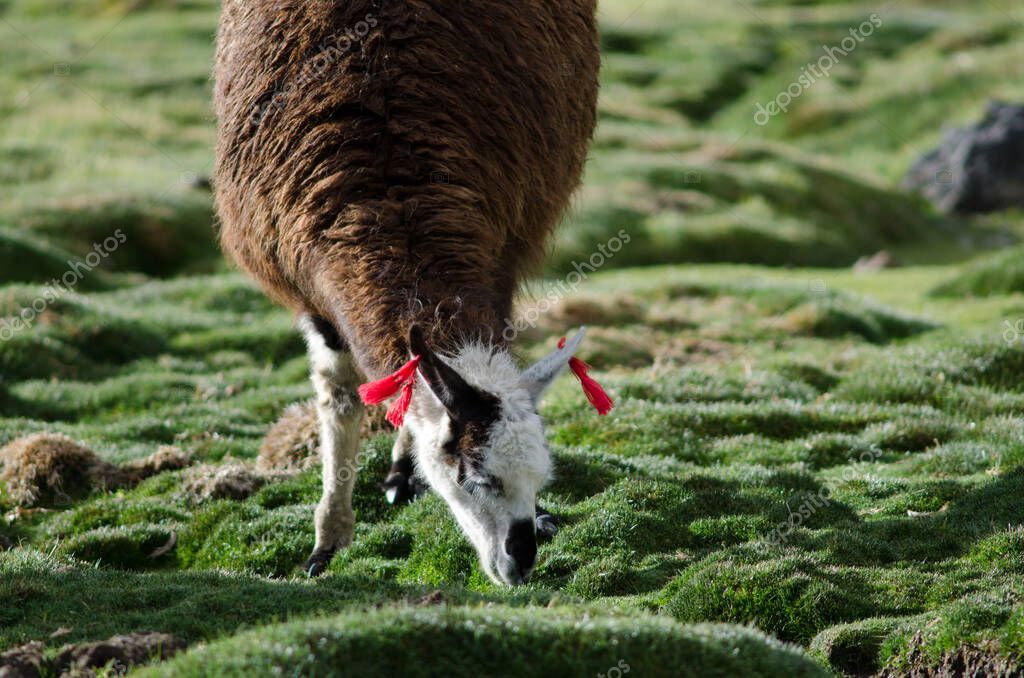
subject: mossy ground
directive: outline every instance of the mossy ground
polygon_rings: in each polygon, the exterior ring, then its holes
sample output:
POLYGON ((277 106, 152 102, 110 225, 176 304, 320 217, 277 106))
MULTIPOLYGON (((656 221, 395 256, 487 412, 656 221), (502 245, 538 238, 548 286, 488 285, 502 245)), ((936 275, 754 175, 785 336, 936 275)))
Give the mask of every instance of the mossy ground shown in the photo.
MULTIPOLYGON (((571 378, 559 382, 543 404, 557 475, 540 499, 564 521, 527 588, 500 590, 487 581, 442 501, 430 494, 406 508, 389 508, 377 487, 387 468, 391 434, 367 439, 355 499, 359 523, 354 544, 314 583, 297 569, 312 545, 312 510, 320 492, 316 469, 269 481, 245 499, 197 501, 183 490, 188 470, 163 473, 127 490, 101 491, 41 510, 17 510, 2 492, 0 534, 17 546, 0 554, 0 650, 34 638, 50 646, 134 631, 166 631, 203 646, 155 671, 181 674, 328 673, 332 670, 428 672, 442 663, 454 675, 510 672, 543 664, 574 675, 607 674, 622 662, 636 675, 790 675, 899 669, 971 645, 1018 661, 1024 654, 1024 415, 1024 299, 1014 252, 973 264, 958 261, 1019 237, 1024 223, 1016 213, 978 219, 943 218, 896 187, 914 155, 939 138, 941 123, 970 120, 991 96, 1020 97, 1020 9, 1010 2, 895 3, 874 38, 762 129, 753 122, 755 105, 768 100, 875 8, 859 3, 751 3, 748 12, 681 0, 612 0, 602 6, 606 61, 600 127, 581 200, 553 253, 549 282, 532 286, 534 302, 623 228, 631 241, 520 336, 524 358, 540 356, 575 323, 591 326, 584 354, 619 403, 610 418, 596 418, 571 378), (915 266, 860 275, 843 268, 771 268, 764 265, 843 266, 884 246, 915 266)), ((174 444, 204 464, 252 461, 268 428, 288 405, 310 397, 303 346, 290 318, 219 261, 212 233, 210 195, 192 176, 208 174, 212 141, 207 76, 216 8, 211 2, 65 3, 66 17, 33 0, 1 2, 0 149, 15 161, 0 169, 0 317, 10 319, 45 294, 44 284, 119 228, 127 241, 0 346, 0 445, 33 432, 65 433, 119 464, 174 444)))

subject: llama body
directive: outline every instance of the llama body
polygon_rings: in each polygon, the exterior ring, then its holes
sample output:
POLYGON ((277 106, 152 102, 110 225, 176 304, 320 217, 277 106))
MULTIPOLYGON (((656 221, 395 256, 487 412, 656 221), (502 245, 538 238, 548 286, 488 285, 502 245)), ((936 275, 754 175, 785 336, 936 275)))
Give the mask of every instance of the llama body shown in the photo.
POLYGON ((389 499, 407 495, 411 454, 431 485, 447 500, 492 577, 511 583, 524 579, 532 563, 524 519, 527 501, 532 525, 533 499, 550 466, 534 401, 572 353, 569 345, 545 365, 521 375, 509 356, 503 334, 517 286, 542 259, 548 239, 578 183, 595 122, 599 56, 593 0, 408 0, 332 2, 225 0, 218 38, 215 102, 219 123, 216 187, 224 250, 274 298, 297 312, 309 348, 323 438, 324 497, 317 509, 317 544, 309 565, 315 574, 352 538, 351 473, 341 470, 355 458, 363 407, 355 393, 359 382, 388 375, 415 353, 426 354, 406 427, 398 435, 389 499))

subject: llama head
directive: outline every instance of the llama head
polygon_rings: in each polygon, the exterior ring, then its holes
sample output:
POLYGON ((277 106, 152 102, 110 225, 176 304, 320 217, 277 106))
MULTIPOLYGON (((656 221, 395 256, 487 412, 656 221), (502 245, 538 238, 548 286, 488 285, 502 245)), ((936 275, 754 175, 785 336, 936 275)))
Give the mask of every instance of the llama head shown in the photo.
POLYGON ((415 436, 419 469, 430 484, 448 503, 462 529, 475 548, 485 571, 495 582, 510 585, 524 584, 534 567, 537 548, 535 514, 537 493, 551 476, 551 460, 537 403, 542 393, 568 363, 583 337, 582 330, 567 344, 521 373, 507 351, 480 344, 467 344, 456 355, 442 357, 431 350, 420 327, 412 327, 409 339, 411 352, 421 357, 415 398, 407 420, 415 436))

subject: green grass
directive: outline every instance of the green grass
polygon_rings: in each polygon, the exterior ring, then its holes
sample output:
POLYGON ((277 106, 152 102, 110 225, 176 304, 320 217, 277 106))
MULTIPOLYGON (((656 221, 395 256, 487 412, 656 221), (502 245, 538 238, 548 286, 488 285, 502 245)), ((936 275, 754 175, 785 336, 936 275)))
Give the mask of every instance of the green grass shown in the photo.
MULTIPOLYGON (((934 658, 962 643, 996 640, 1010 654, 1021 644, 1011 593, 1021 582, 1019 497, 1024 488, 1024 422, 1019 418, 1024 348, 1003 342, 1000 319, 1020 306, 1015 296, 994 297, 991 317, 946 324, 958 301, 926 296, 926 290, 952 273, 948 266, 920 272, 920 298, 904 312, 861 295, 876 279, 851 276, 845 286, 816 291, 813 271, 718 282, 728 269, 709 265, 661 276, 642 271, 602 275, 551 316, 587 310, 602 378, 619 401, 614 416, 596 420, 572 380, 559 381, 545 405, 557 476, 541 500, 566 521, 560 535, 542 547, 534 582, 523 591, 498 590, 487 581, 440 498, 431 495, 402 510, 388 507, 377 487, 387 468, 390 434, 367 440, 354 501, 360 521, 353 547, 338 557, 323 580, 307 584, 298 569, 312 542, 312 511, 320 486, 315 470, 267 485, 247 499, 194 503, 183 493, 181 471, 158 476, 129 491, 101 492, 0 528, 21 547, 2 555, 6 600, 20 600, 0 633, 4 645, 47 636, 55 626, 72 626, 83 640, 146 626, 209 642, 222 667, 269 666, 281 658, 255 650, 264 624, 297 617, 308 620, 265 631, 294 639, 315 632, 338 638, 312 653, 314 667, 362 639, 344 631, 370 602, 385 609, 373 643, 425 643, 452 621, 441 617, 406 626, 399 611, 438 586, 459 616, 486 600, 501 607, 495 619, 530 617, 529 605, 590 605, 596 614, 653 614, 686 623, 723 622, 752 625, 783 640, 804 645, 842 670, 853 660, 898 665, 916 630, 925 629, 934 658), (231 599, 202 619, 179 620, 181 602, 159 590, 212 587, 231 599), (122 581, 89 605, 103 620, 87 624, 78 608, 61 600, 122 581), (841 309, 842 324, 805 321, 807 308, 841 309), (967 614, 985 596, 1003 602, 990 614, 967 614), (120 611, 124 595, 152 601, 143 610, 120 611), (945 610, 957 612, 944 627, 923 626, 945 610), (624 353, 615 342, 639 344, 645 355, 624 353), (604 285, 612 285, 618 300, 601 306, 604 285), (152 559, 173 533, 176 549, 152 559)), ((283 317, 234 273, 135 285, 77 296, 63 307, 59 322, 26 330, 18 340, 72 355, 73 370, 54 382, 37 373, 38 351, 11 351, 0 442, 37 430, 60 431, 81 439, 112 460, 139 458, 161 444, 175 443, 205 461, 254 457, 265 430, 286 404, 309 396, 304 358, 283 317), (126 333, 111 344, 78 341, 82 325, 126 333)), ((539 661, 534 638, 579 633, 570 624, 538 621, 514 648, 494 649, 539 661)), ((685 626, 670 628, 674 637, 714 639, 685 626)), ((525 343, 526 353, 544 352, 553 339, 525 343)), ((580 662, 607 658, 597 649, 580 662)))
POLYGON ((1004 295, 1024 292, 1024 252, 1019 248, 1013 248, 995 255, 982 259, 967 267, 957 275, 935 287, 931 292, 936 296, 959 297, 986 297, 996 295, 1004 295))
MULTIPOLYGON (((1010 0, 896 3, 875 35, 762 129, 753 112, 877 8, 861 2, 751 2, 746 10, 688 0, 606 1, 601 7, 605 58, 599 128, 581 195, 552 252, 547 280, 531 284, 524 312, 622 230, 629 241, 520 336, 524 359, 540 357, 573 325, 590 326, 583 354, 618 402, 612 416, 597 419, 572 379, 559 380, 543 404, 556 474, 540 501, 563 520, 562 532, 540 548, 537 571, 528 587, 501 590, 488 581, 442 500, 431 494, 402 509, 387 506, 380 491, 393 433, 367 438, 354 499, 358 522, 354 543, 314 582, 298 569, 312 545, 312 512, 320 494, 317 469, 267 481, 246 499, 198 500, 186 492, 188 470, 163 473, 130 489, 102 490, 39 510, 19 511, 0 487, 0 535, 17 546, 0 554, 0 651, 33 639, 49 648, 133 631, 164 630, 188 641, 191 651, 150 671, 170 675, 356 674, 373 672, 507 674, 542 668, 570 675, 739 675, 791 676, 933 667, 965 647, 1024 662, 1024 507, 1024 322, 1019 247, 991 254, 1024 234, 1020 213, 945 219, 898 187, 903 173, 946 124, 972 120, 990 97, 1021 98, 1022 10, 1010 0), (873 273, 853 273, 847 265, 886 247, 911 266, 873 273)), ((208 75, 217 6, 207 0, 64 2, 0 2, 0 154, 0 329, 0 397, 0 444, 40 431, 66 433, 119 464, 174 444, 207 465, 249 462, 284 407, 311 397, 303 346, 290 318, 218 258, 210 194, 192 175, 209 175, 213 140, 208 75), (47 287, 118 231, 124 240, 68 290, 47 287)))
POLYGON ((239 636, 208 647, 151 672, 157 675, 267 675, 279 671, 295 671, 308 676, 335 675, 341 667, 355 675, 402 673, 415 676, 436 675, 433 668, 416 660, 428 656, 432 665, 453 676, 510 675, 526 673, 540 666, 564 676, 586 676, 611 670, 656 676, 772 676, 776 675, 813 676, 826 674, 791 648, 767 640, 752 630, 716 625, 683 626, 649 616, 607 617, 600 615, 582 619, 573 610, 517 609, 494 606, 468 609, 426 608, 399 608, 282 625, 239 636))

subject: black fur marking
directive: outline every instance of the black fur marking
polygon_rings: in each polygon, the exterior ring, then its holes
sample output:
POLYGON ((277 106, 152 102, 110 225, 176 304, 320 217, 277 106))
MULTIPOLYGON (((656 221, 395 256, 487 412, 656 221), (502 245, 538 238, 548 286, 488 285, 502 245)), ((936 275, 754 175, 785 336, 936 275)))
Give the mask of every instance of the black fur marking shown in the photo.
POLYGON ((449 440, 443 445, 443 452, 459 465, 457 483, 462 484, 467 477, 478 472, 484 461, 478 451, 488 443, 491 428, 500 416, 500 402, 496 396, 476 389, 471 402, 459 407, 464 417, 451 419, 449 440))
POLYGON ((468 474, 466 459, 458 454, 457 446, 450 449, 450 447, 455 441, 453 440, 446 444, 444 450, 446 454, 454 455, 457 459, 457 474, 456 483, 461 486, 465 484, 468 474))
POLYGON ((332 324, 327 320, 319 316, 312 316, 311 319, 315 330, 320 334, 328 348, 336 352, 348 351, 347 345, 341 336, 332 324))
POLYGON ((426 490, 416 478, 411 457, 402 457, 394 462, 388 475, 380 487, 385 493, 389 502, 395 505, 402 505, 410 502, 426 490), (390 489, 395 491, 389 495, 390 489))
POLYGON ((514 559, 521 576, 525 577, 532 568, 536 560, 537 544, 534 520, 527 519, 515 522, 509 530, 505 543, 505 552, 514 559))
POLYGON ((493 395, 480 390, 470 384, 453 368, 435 354, 428 344, 423 328, 417 324, 410 328, 408 340, 410 351, 421 358, 419 369, 432 391, 448 412, 452 419, 459 421, 471 428, 476 423, 496 420, 499 400, 493 395))
POLYGON ((414 467, 412 457, 405 456, 407 457, 400 457, 398 460, 394 461, 390 470, 390 474, 399 473, 403 475, 410 476, 414 473, 414 467))

